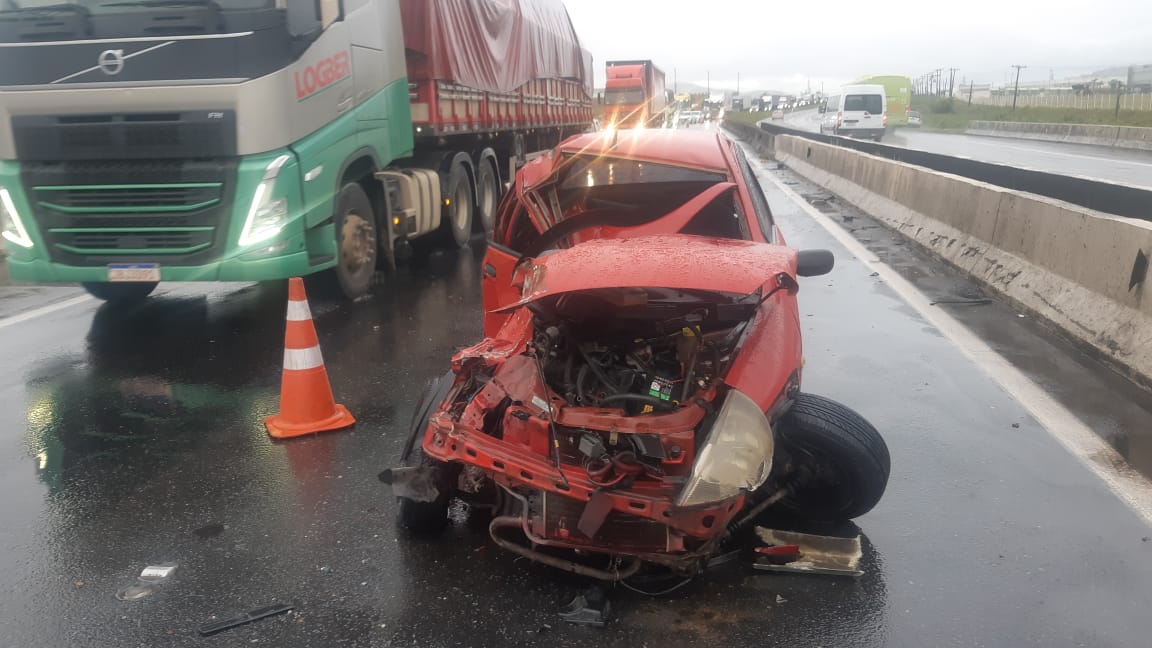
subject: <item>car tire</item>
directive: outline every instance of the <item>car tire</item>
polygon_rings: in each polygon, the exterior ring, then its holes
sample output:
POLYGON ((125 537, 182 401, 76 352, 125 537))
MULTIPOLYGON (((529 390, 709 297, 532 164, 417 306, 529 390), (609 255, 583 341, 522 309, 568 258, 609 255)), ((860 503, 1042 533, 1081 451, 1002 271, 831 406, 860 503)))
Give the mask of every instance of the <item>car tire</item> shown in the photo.
POLYGON ((452 498, 456 471, 449 465, 429 457, 422 449, 422 436, 426 432, 431 415, 446 395, 454 382, 454 374, 449 372, 437 380, 429 384, 417 405, 410 427, 409 435, 402 452, 402 461, 404 465, 423 467, 436 467, 440 469, 437 484, 439 495, 434 502, 419 502, 404 498, 398 498, 398 525, 414 533, 430 535, 441 532, 448 524, 448 511, 452 498))
POLYGON ((92 296, 112 304, 127 304, 139 302, 147 298, 157 286, 159 282, 85 282, 81 285, 92 296))
MULTIPOLYGON (((440 492, 436 500, 431 502, 419 502, 404 498, 397 498, 398 506, 398 524, 403 528, 414 533, 430 535, 443 531, 449 525, 448 512, 452 497, 451 493, 438 485, 440 492)), ((416 448, 413 452, 412 458, 416 466, 432 467, 437 464, 443 464, 427 456, 421 448, 416 448)))
POLYGON ((337 197, 334 218, 337 254, 334 274, 341 293, 349 300, 355 300, 368 293, 376 270, 378 253, 376 218, 372 203, 363 187, 353 182, 344 185, 337 197))
POLYGON ((453 162, 449 171, 444 194, 447 203, 442 207, 442 227, 446 239, 458 248, 467 245, 472 235, 474 212, 474 199, 472 187, 468 172, 462 162, 458 159, 453 162))
POLYGON ((791 494, 781 501, 780 507, 795 515, 812 521, 835 522, 856 518, 868 512, 879 502, 885 491, 890 471, 890 455, 886 444, 876 429, 857 412, 832 400, 811 394, 800 393, 777 427, 777 444, 791 465, 791 494))

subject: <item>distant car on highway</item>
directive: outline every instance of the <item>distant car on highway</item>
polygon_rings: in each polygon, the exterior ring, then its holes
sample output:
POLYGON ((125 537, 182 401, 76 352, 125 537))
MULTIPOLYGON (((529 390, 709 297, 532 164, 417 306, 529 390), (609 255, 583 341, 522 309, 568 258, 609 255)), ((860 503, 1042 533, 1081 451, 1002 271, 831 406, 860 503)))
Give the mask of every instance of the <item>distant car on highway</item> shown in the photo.
POLYGON ((908 127, 920 127, 922 124, 922 120, 921 113, 917 111, 910 111, 907 113, 908 127))
POLYGON ((836 95, 827 98, 820 112, 820 124, 819 129, 821 134, 835 134, 839 123, 839 112, 840 96, 836 95))
POLYGON ((775 109, 771 115, 771 119, 775 120, 779 119, 780 120, 784 119, 784 111, 781 109, 775 109))

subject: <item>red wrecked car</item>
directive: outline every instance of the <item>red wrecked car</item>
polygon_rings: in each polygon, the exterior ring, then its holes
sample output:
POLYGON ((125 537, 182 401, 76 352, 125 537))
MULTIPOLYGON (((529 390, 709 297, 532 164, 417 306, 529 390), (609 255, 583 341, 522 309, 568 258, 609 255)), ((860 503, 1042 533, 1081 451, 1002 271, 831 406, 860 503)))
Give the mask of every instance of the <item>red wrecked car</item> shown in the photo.
POLYGON ((536 561, 602 580, 625 580, 649 564, 693 575, 766 510, 777 509, 811 520, 839 521, 865 514, 881 499, 889 475, 889 454, 883 439, 865 419, 844 405, 800 391, 803 360, 796 298, 798 277, 825 274, 833 268, 832 253, 822 250, 796 251, 785 244, 751 168, 738 147, 718 132, 646 130, 578 135, 524 166, 501 205, 496 229, 483 264, 484 340, 454 356, 451 371, 428 389, 417 409, 401 467, 380 474, 399 498, 399 524, 422 531, 437 531, 447 525, 449 504, 455 497, 492 514, 489 530, 495 544, 536 561))

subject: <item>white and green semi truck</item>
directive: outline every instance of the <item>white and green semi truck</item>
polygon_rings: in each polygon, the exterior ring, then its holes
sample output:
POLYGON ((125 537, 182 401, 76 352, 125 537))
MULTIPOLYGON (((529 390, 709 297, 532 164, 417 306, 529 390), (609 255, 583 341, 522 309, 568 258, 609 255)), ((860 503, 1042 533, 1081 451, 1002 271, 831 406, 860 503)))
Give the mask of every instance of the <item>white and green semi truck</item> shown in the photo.
POLYGON ((458 246, 491 227, 504 181, 526 152, 546 148, 591 126, 591 65, 559 0, 68 0, 0 0, 0 225, 10 276, 19 282, 80 282, 92 295, 112 301, 141 300, 161 281, 261 281, 329 271, 344 294, 353 299, 367 292, 375 271, 392 266, 398 244, 436 231, 458 246))

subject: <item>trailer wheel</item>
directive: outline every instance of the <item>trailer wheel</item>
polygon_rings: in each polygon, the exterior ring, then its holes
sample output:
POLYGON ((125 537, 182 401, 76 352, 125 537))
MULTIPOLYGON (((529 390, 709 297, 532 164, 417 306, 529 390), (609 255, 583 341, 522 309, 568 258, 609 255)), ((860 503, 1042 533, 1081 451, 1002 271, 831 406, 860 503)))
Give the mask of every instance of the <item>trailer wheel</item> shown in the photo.
POLYGON ((447 237, 458 247, 463 247, 468 243, 471 237, 473 225, 474 199, 469 175, 463 164, 458 160, 453 163, 449 173, 445 195, 445 203, 443 207, 443 224, 447 237))
POLYGON ((337 245, 337 262, 335 273, 341 292, 349 299, 354 300, 368 293, 377 263, 377 234, 373 206, 365 190, 358 183, 347 183, 341 190, 337 198, 334 220, 337 245))
POLYGON ((847 407, 824 397, 801 392, 777 429, 777 448, 786 452, 793 469, 794 480, 792 494, 780 503, 781 507, 804 519, 826 522, 845 521, 865 514, 879 502, 886 488, 890 469, 890 455, 884 440, 873 426, 859 414, 847 407))
POLYGON ((494 229, 498 206, 500 199, 500 188, 496 171, 491 161, 487 159, 481 159, 477 165, 477 215, 476 224, 478 229, 487 235, 491 235, 494 229))
POLYGON ((158 282, 83 282, 83 287, 92 296, 110 303, 117 304, 131 303, 141 301, 149 296, 157 286, 158 282))

